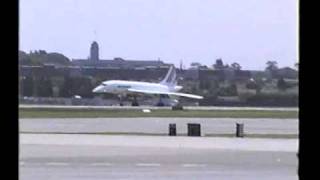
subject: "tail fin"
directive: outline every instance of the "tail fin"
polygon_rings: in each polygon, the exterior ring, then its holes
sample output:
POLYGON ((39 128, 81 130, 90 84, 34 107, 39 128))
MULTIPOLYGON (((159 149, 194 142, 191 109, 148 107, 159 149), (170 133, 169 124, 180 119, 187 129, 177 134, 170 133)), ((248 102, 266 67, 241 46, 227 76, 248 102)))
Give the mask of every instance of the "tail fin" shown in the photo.
POLYGON ((173 86, 176 85, 176 71, 174 66, 171 66, 168 71, 165 77, 160 83, 161 84, 169 86, 173 86))

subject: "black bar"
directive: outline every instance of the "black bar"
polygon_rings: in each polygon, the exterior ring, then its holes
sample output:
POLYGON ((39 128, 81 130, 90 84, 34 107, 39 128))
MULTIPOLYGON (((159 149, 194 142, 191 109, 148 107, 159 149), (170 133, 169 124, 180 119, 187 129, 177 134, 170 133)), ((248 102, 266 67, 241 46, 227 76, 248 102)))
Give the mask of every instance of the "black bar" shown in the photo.
POLYGON ((176 136, 176 124, 169 124, 169 136, 176 136))
POLYGON ((188 123, 188 136, 201 136, 201 128, 200 124, 188 123))
POLYGON ((236 137, 244 137, 244 124, 240 123, 242 124, 239 123, 236 123, 236 137))

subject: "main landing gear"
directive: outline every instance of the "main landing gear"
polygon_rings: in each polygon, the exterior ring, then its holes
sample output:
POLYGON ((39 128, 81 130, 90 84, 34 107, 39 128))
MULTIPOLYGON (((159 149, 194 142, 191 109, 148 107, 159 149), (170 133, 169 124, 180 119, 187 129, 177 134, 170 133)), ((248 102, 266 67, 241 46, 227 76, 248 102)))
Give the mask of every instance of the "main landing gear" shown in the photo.
POLYGON ((155 105, 158 106, 164 106, 165 105, 162 98, 166 98, 166 96, 161 94, 159 96, 159 100, 157 104, 155 105))
POLYGON ((139 106, 139 104, 137 100, 137 97, 135 96, 133 96, 132 106, 139 106))
MULTIPOLYGON (((139 104, 136 96, 132 96, 132 99, 133 97, 131 105, 134 106, 139 106, 139 104)), ((119 104, 120 106, 124 106, 123 99, 123 98, 127 96, 122 94, 120 95, 118 95, 119 100, 119 104)), ((131 96, 129 97, 127 98, 131 99, 130 97, 131 97, 131 96)))

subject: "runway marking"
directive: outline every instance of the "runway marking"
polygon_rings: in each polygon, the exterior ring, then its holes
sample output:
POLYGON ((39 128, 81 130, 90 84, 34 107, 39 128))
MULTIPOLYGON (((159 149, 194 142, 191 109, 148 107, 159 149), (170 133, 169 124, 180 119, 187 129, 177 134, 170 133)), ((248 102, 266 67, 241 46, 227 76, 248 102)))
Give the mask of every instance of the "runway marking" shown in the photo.
POLYGON ((69 163, 59 162, 50 162, 46 163, 46 165, 51 166, 65 166, 69 165, 69 163))
POLYGON ((157 167, 162 166, 158 163, 137 163, 136 166, 144 166, 144 167, 148 166, 157 167))
POLYGON ((110 163, 93 163, 89 165, 93 166, 112 166, 112 164, 110 163))
POLYGON ((207 165, 205 164, 182 164, 183 167, 204 167, 207 165))

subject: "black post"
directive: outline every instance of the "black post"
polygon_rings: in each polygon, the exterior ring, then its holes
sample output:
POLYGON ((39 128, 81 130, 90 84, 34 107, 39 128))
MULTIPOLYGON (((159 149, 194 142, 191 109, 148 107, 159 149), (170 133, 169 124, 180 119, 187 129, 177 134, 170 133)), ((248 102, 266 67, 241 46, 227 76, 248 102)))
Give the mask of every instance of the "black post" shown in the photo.
POLYGON ((236 137, 244 137, 244 124, 242 123, 236 123, 236 137))
POLYGON ((176 136, 176 124, 169 124, 169 136, 176 136))
POLYGON ((201 136, 201 128, 200 124, 188 123, 188 136, 201 136))

